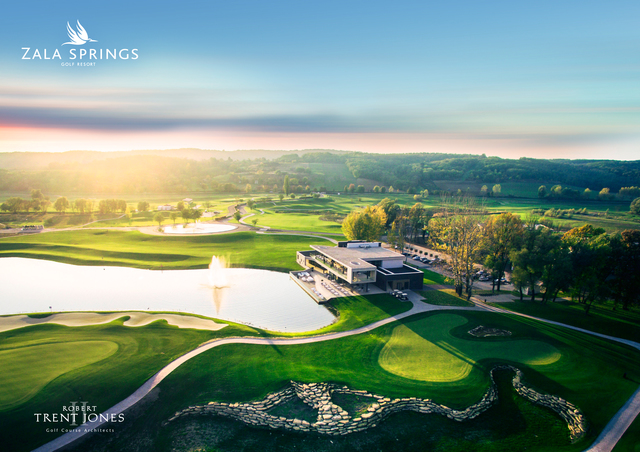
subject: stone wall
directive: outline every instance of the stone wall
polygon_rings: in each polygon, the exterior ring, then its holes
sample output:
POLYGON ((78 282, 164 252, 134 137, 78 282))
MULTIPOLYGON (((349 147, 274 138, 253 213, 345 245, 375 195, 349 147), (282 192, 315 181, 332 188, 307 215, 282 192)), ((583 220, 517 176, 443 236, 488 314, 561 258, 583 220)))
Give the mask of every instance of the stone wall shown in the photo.
POLYGON ((522 385, 522 371, 511 366, 498 366, 490 371, 491 385, 480 401, 464 410, 457 410, 435 403, 429 399, 407 398, 392 399, 374 394, 328 383, 313 383, 307 384, 292 381, 290 387, 282 391, 270 394, 264 400, 247 403, 232 403, 210 402, 206 405, 189 407, 175 414, 167 422, 183 416, 194 415, 220 415, 241 421, 249 425, 332 435, 344 435, 365 430, 374 427, 391 414, 408 410, 426 414, 438 414, 459 422, 474 419, 498 401, 497 387, 494 380, 494 371, 498 369, 512 370, 515 374, 512 383, 518 394, 536 404, 547 407, 557 413, 567 422, 572 441, 578 441, 586 431, 586 422, 581 412, 573 405, 558 397, 539 393, 522 385), (288 402, 296 397, 318 411, 317 420, 313 423, 302 420, 270 415, 267 411, 277 405, 288 402), (371 403, 365 412, 354 417, 332 401, 331 395, 335 393, 353 395, 371 398, 371 403))

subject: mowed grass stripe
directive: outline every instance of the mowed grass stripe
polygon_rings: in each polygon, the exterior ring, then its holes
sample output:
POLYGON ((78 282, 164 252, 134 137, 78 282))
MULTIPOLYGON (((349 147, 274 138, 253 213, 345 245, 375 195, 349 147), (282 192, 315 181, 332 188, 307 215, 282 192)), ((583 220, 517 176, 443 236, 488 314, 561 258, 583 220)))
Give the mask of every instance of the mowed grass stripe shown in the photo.
POLYGON ((101 360, 114 354, 118 349, 118 344, 111 341, 78 341, 62 343, 36 345, 0 351, 0 367, 2 371, 0 375, 0 410, 7 409, 25 402, 36 394, 48 383, 59 376, 73 370, 101 360))
POLYGON ((532 367, 543 366, 554 363, 562 357, 560 351, 552 345, 538 340, 503 338, 499 340, 489 340, 485 342, 460 339, 450 334, 451 330, 468 322, 465 317, 453 314, 443 314, 408 322, 395 328, 390 339, 380 353, 379 360, 381 367, 391 373, 414 380, 434 382, 451 382, 463 379, 469 375, 475 365, 482 359, 495 359, 521 363, 532 367))

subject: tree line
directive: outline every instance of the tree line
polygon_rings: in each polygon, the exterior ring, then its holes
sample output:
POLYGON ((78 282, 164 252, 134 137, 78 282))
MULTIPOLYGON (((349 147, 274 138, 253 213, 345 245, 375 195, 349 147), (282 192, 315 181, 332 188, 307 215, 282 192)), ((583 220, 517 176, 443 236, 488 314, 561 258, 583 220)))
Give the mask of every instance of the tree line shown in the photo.
POLYGON ((419 202, 411 207, 401 207, 393 200, 386 198, 377 205, 349 214, 343 222, 343 232, 349 240, 378 240, 385 232, 389 243, 402 251, 406 240, 415 241, 420 235, 428 245, 445 253, 453 276, 453 284, 458 295, 465 293, 469 299, 472 295, 478 264, 490 271, 495 289, 499 290, 506 273, 511 270, 511 281, 523 300, 526 294, 533 302, 538 298, 543 305, 556 299, 560 293, 568 294, 576 301, 582 304, 587 314, 594 303, 610 300, 626 309, 640 301, 640 230, 626 230, 621 233, 607 234, 604 229, 586 225, 562 233, 540 223, 538 215, 530 214, 525 219, 511 213, 490 215, 471 198, 445 198, 440 209, 426 209, 419 202))

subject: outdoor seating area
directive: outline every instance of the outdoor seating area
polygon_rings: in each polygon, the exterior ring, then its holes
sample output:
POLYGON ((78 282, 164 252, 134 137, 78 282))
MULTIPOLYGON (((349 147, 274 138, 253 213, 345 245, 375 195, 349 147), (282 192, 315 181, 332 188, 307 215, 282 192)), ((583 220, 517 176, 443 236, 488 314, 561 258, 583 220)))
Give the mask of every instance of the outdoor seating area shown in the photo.
POLYGON ((355 295, 355 293, 334 282, 326 280, 326 283, 323 279, 320 283, 322 287, 329 291, 332 294, 337 297, 344 296, 350 296, 355 295))

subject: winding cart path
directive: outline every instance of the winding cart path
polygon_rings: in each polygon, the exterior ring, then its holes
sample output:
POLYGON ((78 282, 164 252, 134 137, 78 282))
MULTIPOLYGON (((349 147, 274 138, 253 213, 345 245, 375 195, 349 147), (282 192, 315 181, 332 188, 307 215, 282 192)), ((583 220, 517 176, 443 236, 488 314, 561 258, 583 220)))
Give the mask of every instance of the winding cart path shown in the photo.
MULTIPOLYGON (((441 310, 487 310, 498 313, 519 315, 532 319, 582 332, 629 345, 640 350, 640 343, 608 336, 571 326, 526 315, 487 305, 477 299, 473 300, 476 307, 458 307, 430 305, 419 301, 420 297, 416 294, 411 293, 412 308, 405 312, 353 330, 299 338, 234 338, 216 339, 203 344, 173 361, 158 372, 127 398, 102 413, 109 417, 122 413, 145 397, 163 380, 176 369, 189 360, 200 354, 216 347, 232 344, 277 345, 297 345, 321 342, 367 333, 382 326, 420 313, 441 310)), ((596 440, 586 452, 610 452, 640 412, 640 388, 629 400, 604 429, 596 440)), ((94 422, 88 422, 75 429, 36 449, 32 452, 53 452, 78 440, 95 429, 99 429, 106 422, 98 420, 94 422)))

